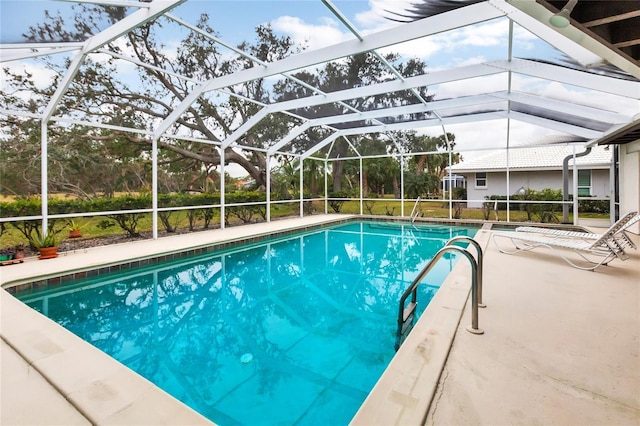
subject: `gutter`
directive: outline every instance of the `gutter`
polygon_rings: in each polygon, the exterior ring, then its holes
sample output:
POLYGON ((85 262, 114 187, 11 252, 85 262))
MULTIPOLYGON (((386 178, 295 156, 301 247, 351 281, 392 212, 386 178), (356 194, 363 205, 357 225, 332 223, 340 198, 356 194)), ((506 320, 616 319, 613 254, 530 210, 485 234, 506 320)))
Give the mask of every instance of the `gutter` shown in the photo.
MULTIPOLYGON (((591 152, 592 148, 590 145, 584 152, 577 154, 573 154, 566 156, 563 160, 562 176, 563 180, 563 187, 562 191, 563 195, 563 203, 562 207, 563 211, 563 223, 569 223, 569 206, 565 203, 569 200, 568 187, 568 164, 570 159, 574 158, 582 157, 587 155, 591 152)), ((574 179, 577 179, 577 176, 574 176, 574 179)), ((574 197, 577 197, 577 194, 574 194, 574 197)), ((574 214, 578 214, 575 211, 574 214)))

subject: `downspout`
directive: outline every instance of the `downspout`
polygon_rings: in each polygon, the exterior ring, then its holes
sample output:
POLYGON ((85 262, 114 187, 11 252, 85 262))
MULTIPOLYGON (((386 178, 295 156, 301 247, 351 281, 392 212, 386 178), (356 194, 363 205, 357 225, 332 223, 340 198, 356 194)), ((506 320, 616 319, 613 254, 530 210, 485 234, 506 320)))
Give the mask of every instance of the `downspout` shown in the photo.
MULTIPOLYGON (((511 202, 510 171, 509 166, 510 150, 511 106, 511 102, 509 99, 507 103, 509 114, 507 117, 506 130, 506 186, 506 221, 510 223, 511 202)), ((508 56, 508 60, 510 63, 513 59, 513 50, 514 28, 513 22, 510 18, 509 23, 509 33, 508 56)), ((508 94, 511 95, 513 74, 511 70, 508 73, 508 94)), ((495 209, 496 217, 498 217, 497 204, 495 209)), ((488 179, 488 173, 485 177, 488 179)), ((486 181, 488 186, 488 180, 486 181)))
POLYGON ((612 224, 619 219, 621 215, 620 200, 620 191, 619 158, 619 145, 611 145, 610 148, 613 152, 612 159, 612 166, 611 170, 612 178, 613 196, 611 200, 610 209, 610 219, 612 224))
MULTIPOLYGON (((562 172, 563 182, 563 207, 563 223, 569 223, 569 207, 567 203, 569 201, 568 186, 568 168, 569 160, 575 157, 575 158, 582 157, 587 155, 591 152, 592 148, 587 146, 586 151, 578 154, 573 154, 566 156, 563 160, 563 168, 562 172)), ((577 180, 577 175, 573 177, 577 180)), ((577 194, 574 194, 574 197, 577 197, 577 194)), ((574 214, 578 214, 575 211, 574 214)))

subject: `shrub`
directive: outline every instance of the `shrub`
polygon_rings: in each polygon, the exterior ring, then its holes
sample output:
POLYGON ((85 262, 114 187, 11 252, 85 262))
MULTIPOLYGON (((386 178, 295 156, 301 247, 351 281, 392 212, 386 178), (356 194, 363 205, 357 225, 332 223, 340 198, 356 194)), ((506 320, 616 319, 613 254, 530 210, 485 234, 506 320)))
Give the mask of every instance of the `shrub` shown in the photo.
MULTIPOLYGON (((241 220, 244 223, 249 223, 255 214, 258 214, 264 220, 266 220, 266 204, 252 204, 248 205, 230 206, 225 209, 226 216, 225 219, 225 223, 228 223, 228 216, 234 216, 241 220)), ((237 191, 226 196, 226 203, 230 204, 243 203, 266 203, 266 194, 261 192, 255 191, 248 192, 242 191, 237 191)))
POLYGON ((328 203, 335 213, 340 213, 340 212, 345 201, 344 198, 349 198, 349 194, 345 191, 340 191, 336 192, 329 193, 329 198, 328 203), (342 198, 342 200, 336 199, 338 198, 342 198))
POLYGON ((579 206, 579 210, 583 212, 594 213, 610 213, 610 200, 583 200, 578 201, 579 206))

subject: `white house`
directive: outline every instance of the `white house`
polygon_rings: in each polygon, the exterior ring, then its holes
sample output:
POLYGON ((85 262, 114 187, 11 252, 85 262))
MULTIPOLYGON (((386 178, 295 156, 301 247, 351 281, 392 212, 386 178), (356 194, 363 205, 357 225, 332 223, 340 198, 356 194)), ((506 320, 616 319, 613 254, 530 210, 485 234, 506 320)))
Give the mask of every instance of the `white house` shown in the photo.
MULTIPOLYGON (((542 190, 547 188, 559 190, 563 188, 562 172, 564 159, 574 154, 574 147, 569 145, 554 145, 520 148, 514 148, 509 150, 493 151, 479 157, 464 161, 451 167, 451 174, 464 176, 466 181, 468 207, 481 207, 486 197, 493 195, 512 195, 523 189, 542 190), (507 183, 507 163, 509 171, 509 178, 507 183)), ((588 155, 576 158, 578 177, 578 196, 610 197, 612 193, 610 182, 610 172, 612 157, 611 151, 603 146, 594 146, 588 155)), ((569 193, 573 195, 573 158, 568 161, 569 193)), ((575 151, 576 155, 585 151, 584 147, 576 146, 575 151)))
MULTIPOLYGON (((619 165, 619 173, 618 177, 619 185, 619 197, 620 201, 619 210, 619 215, 632 211, 640 211, 640 114, 638 114, 635 121, 612 132, 594 142, 601 146, 611 146, 618 149, 618 156, 617 161, 619 165)), ((633 226, 631 232, 640 233, 640 223, 633 226)))

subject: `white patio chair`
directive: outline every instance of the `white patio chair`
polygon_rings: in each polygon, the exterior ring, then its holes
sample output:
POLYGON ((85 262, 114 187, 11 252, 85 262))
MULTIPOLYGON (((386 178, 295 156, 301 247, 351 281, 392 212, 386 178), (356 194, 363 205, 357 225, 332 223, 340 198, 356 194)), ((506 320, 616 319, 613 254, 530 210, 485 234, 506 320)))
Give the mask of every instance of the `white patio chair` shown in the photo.
POLYGON ((617 239, 612 227, 595 240, 590 241, 572 237, 510 231, 500 232, 496 231, 492 232, 492 238, 500 252, 507 254, 513 254, 524 251, 529 251, 541 247, 547 248, 575 268, 585 270, 593 270, 599 266, 604 265, 615 259, 625 260, 630 257, 625 253, 622 242, 617 239), (586 262, 587 266, 579 265, 564 255, 567 250, 571 250, 586 262), (515 248, 511 250, 503 249, 498 242, 499 238, 509 239, 515 248))
MULTIPOLYGON (((637 249, 636 245, 627 234, 626 232, 631 226, 640 221, 640 214, 635 212, 630 212, 623 216, 610 227, 606 232, 612 232, 612 234, 618 241, 624 250, 628 246, 637 249)), ((523 226, 515 229, 516 232, 523 232, 541 234, 562 237, 578 238, 587 241, 599 240, 604 234, 591 233, 587 231, 571 231, 559 229, 541 227, 523 226)))

